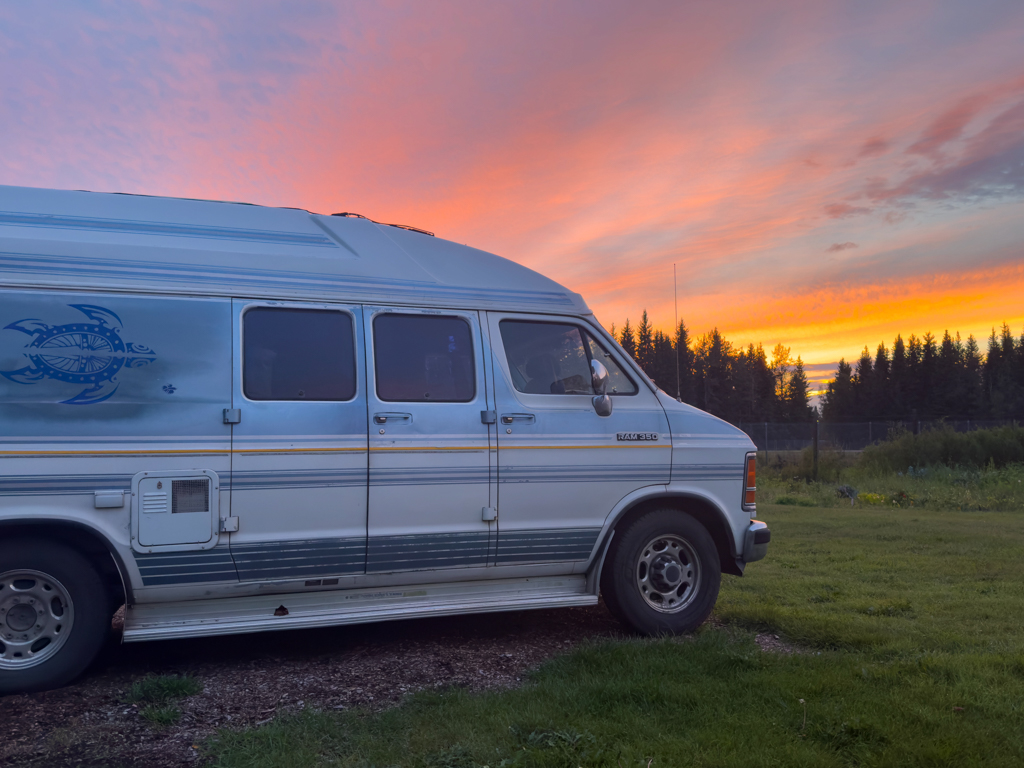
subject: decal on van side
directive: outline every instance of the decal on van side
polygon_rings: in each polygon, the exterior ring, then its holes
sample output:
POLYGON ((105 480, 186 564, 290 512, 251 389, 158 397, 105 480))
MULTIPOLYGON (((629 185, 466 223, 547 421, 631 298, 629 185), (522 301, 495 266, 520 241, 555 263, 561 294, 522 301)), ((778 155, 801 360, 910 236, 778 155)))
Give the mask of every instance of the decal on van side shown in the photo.
POLYGON ((70 306, 94 321, 51 326, 36 319, 24 319, 5 326, 5 330, 15 330, 34 337, 23 352, 31 364, 15 371, 0 371, 5 378, 20 384, 32 384, 48 379, 86 387, 72 398, 60 402, 64 404, 88 405, 105 401, 115 393, 119 385, 116 377, 121 368, 137 368, 156 360, 156 354, 146 346, 123 341, 120 336, 123 326, 119 317, 110 310, 94 305, 78 304, 70 306))

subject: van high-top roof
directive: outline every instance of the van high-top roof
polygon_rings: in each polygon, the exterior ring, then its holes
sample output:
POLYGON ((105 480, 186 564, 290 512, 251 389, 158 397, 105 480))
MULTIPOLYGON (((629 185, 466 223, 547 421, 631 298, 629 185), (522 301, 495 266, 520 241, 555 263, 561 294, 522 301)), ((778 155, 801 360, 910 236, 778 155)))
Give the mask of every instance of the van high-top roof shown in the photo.
POLYGON ((323 301, 346 301, 390 305, 411 305, 589 314, 582 297, 538 273, 499 256, 421 233, 358 218, 315 214, 302 210, 200 200, 0 186, 0 286, 39 287, 323 301))

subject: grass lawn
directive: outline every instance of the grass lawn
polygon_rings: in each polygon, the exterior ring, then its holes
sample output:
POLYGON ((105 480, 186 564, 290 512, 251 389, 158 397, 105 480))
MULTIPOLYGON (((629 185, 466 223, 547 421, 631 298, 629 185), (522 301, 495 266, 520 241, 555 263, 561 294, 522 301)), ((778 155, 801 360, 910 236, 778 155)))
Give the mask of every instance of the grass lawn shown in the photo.
POLYGON ((693 639, 639 640, 589 645, 544 665, 522 689, 485 695, 454 691, 414 695, 401 706, 385 712, 306 713, 242 733, 224 732, 205 749, 217 766, 404 766, 427 768, 631 766, 1024 766, 1024 514, 992 512, 926 512, 916 509, 761 507, 758 515, 772 524, 773 542, 768 559, 750 566, 744 579, 726 577, 716 612, 726 628, 706 628, 693 639), (766 628, 807 649, 806 654, 782 655, 761 652, 753 641, 754 630, 766 628))

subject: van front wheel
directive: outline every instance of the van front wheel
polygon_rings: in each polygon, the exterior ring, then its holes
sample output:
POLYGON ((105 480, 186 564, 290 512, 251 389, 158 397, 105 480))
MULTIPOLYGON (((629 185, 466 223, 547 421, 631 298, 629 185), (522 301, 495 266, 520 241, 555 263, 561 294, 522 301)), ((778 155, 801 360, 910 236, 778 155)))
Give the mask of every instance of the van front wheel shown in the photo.
POLYGON ((716 546, 707 530, 691 516, 678 510, 664 509, 642 515, 617 532, 603 569, 601 586, 607 606, 618 618, 645 635, 692 632, 708 618, 716 602, 721 582, 721 566, 716 546))
POLYGON ((88 560, 76 551, 63 545, 36 540, 19 540, 0 543, 0 694, 44 690, 65 685, 79 675, 92 661, 100 650, 110 628, 109 602, 101 579, 88 560))

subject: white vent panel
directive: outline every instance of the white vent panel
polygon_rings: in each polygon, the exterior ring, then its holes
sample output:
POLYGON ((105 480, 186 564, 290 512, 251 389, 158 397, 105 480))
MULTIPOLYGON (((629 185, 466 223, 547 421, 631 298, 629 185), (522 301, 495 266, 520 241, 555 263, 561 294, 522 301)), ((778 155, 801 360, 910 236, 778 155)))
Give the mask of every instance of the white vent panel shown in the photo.
POLYGON ((133 478, 132 499, 133 549, 143 552, 196 548, 203 549, 216 545, 219 533, 219 480, 216 472, 200 469, 196 470, 173 470, 139 473, 133 478))

